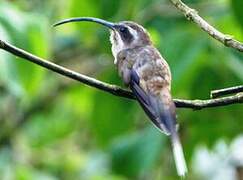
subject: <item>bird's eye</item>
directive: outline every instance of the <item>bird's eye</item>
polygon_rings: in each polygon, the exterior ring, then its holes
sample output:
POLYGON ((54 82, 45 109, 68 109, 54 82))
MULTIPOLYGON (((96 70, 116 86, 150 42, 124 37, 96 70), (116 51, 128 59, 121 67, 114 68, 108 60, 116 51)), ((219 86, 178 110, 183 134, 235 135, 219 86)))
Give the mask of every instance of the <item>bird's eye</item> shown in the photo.
POLYGON ((125 27, 120 27, 119 30, 121 33, 127 33, 128 31, 129 30, 125 27))

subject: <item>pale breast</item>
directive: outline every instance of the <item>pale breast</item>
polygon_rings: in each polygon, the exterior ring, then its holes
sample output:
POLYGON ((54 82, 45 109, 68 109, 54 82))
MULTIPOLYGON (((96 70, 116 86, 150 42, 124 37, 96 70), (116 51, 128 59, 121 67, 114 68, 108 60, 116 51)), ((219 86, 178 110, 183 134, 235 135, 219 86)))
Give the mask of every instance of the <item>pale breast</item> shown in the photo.
POLYGON ((117 58, 117 65, 119 74, 126 86, 127 85, 130 83, 131 69, 132 69, 135 62, 137 58, 135 57, 137 56, 133 49, 127 49, 120 51, 117 55, 116 60, 117 58))

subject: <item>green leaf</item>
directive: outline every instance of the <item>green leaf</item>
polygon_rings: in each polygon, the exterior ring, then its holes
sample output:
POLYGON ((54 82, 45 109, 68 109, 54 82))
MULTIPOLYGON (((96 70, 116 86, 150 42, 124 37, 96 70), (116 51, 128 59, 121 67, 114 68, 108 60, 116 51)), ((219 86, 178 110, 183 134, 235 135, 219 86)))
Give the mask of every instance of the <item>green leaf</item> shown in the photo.
POLYGON ((130 134, 121 138, 115 140, 111 147, 112 159, 112 166, 114 170, 120 174, 123 174, 127 176, 132 176, 130 177, 145 175, 151 171, 155 163, 162 152, 161 152, 166 136, 160 132, 156 128, 151 126, 151 127, 144 129, 144 131, 138 133, 130 134))
MULTIPOLYGON (((15 74, 16 70, 16 67, 14 62, 13 61, 13 56, 10 54, 6 52, 2 51, 0 51, 0 68, 1 66, 0 73, 0 83, 8 89, 9 93, 15 96, 19 96, 22 94, 23 90, 18 78, 15 74)), ((11 40, 7 31, 1 25, 1 20, 0 23, 0 36, 2 39, 3 40, 10 42, 11 40)))
POLYGON ((243 5, 243 1, 241 0, 231 0, 231 4, 233 11, 234 14, 236 19, 237 19, 240 24, 243 30, 243 13, 242 9, 243 5))
MULTIPOLYGON (((32 14, 31 16, 27 16, 27 14, 23 13, 6 3, 1 3, 0 10, 2 12, 0 15, 0 24, 4 25, 4 27, 8 33, 11 38, 11 42, 17 46, 44 58, 48 57, 49 53, 49 47, 48 43, 49 37, 50 32, 46 31, 49 29, 46 19, 38 15, 32 14)), ((5 60, 7 71, 7 76, 10 77, 9 81, 12 85, 10 89, 20 96, 26 95, 24 99, 29 99, 33 96, 38 94, 46 71, 32 63, 20 60, 11 55, 10 58, 5 60)))

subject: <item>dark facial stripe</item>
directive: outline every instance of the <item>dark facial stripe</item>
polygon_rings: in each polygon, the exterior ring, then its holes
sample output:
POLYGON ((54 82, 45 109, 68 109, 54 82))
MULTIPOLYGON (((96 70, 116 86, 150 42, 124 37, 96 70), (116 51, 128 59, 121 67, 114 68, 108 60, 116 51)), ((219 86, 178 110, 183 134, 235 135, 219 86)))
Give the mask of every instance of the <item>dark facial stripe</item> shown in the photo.
POLYGON ((127 27, 122 25, 118 25, 120 26, 117 26, 117 30, 119 33, 124 43, 125 42, 127 44, 131 43, 134 38, 127 27))
POLYGON ((148 34, 147 33, 142 27, 142 26, 139 25, 133 22, 127 22, 129 21, 123 23, 125 24, 136 31, 136 33, 137 31, 141 41, 145 44, 150 44, 152 43, 150 39, 148 34))

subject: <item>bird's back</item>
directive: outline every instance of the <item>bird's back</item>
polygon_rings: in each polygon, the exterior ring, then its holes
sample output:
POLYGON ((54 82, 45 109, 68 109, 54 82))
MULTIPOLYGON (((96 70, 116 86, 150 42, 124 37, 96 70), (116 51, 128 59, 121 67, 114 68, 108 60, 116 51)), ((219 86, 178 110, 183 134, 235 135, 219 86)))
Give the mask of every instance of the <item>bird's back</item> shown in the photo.
POLYGON ((146 100, 146 104, 150 104, 145 108, 144 102, 140 102, 145 111, 149 116, 153 123, 160 129, 167 134, 170 134, 171 129, 175 129, 175 106, 172 100, 170 92, 171 73, 168 65, 166 61, 162 57, 156 48, 152 46, 144 46, 142 47, 138 47, 131 49, 127 49, 120 52, 117 57, 118 62, 118 66, 119 72, 125 83, 129 85, 131 81, 131 77, 137 76, 138 80, 138 85, 137 90, 141 97, 142 101, 146 100), (166 112, 162 114, 166 116, 166 117, 162 118, 162 123, 160 117, 161 111, 166 112), (166 119, 170 115, 169 120, 169 124, 166 119), (154 112, 148 113, 149 109, 154 112))

